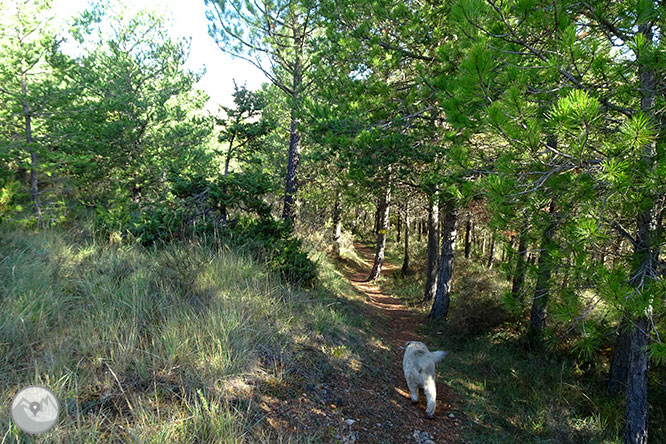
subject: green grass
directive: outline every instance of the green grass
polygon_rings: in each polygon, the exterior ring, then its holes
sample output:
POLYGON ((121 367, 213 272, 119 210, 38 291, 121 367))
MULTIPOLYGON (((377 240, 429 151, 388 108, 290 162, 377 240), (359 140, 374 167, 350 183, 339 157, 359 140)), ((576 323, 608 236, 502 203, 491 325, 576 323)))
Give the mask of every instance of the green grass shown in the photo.
POLYGON ((183 243, 148 250, 137 246, 100 244, 91 239, 81 240, 61 232, 0 229, 0 404, 7 406, 19 387, 35 384, 49 385, 61 402, 60 424, 49 433, 32 437, 18 430, 10 420, 8 408, 0 410, 0 435, 2 442, 69 443, 127 442, 168 443, 324 442, 313 436, 287 435, 268 426, 256 400, 271 390, 288 397, 297 378, 317 380, 325 368, 360 359, 368 339, 361 331, 368 321, 338 295, 350 291, 349 285, 328 261, 321 261, 321 283, 308 291, 289 287, 248 256, 223 246, 183 243))
POLYGON ((435 347, 447 349, 451 352, 441 373, 441 380, 455 390, 465 404, 465 416, 468 424, 467 437, 471 442, 480 443, 622 443, 620 424, 623 412, 622 403, 603 394, 603 388, 595 378, 580 371, 572 360, 565 356, 550 354, 536 356, 525 350, 515 329, 508 326, 474 336, 465 341, 460 341, 460 336, 440 328, 431 327, 427 334, 435 347))
MULTIPOLYGON (((39 383, 51 387, 61 402, 60 424, 49 433, 33 437, 18 430, 10 421, 8 409, 0 409, 0 435, 2 443, 128 443, 331 443, 334 432, 287 433, 269 424, 259 404, 267 396, 289 402, 303 392, 305 385, 326 386, 338 371, 352 378, 375 377, 371 369, 390 355, 381 356, 381 338, 372 336, 371 320, 365 310, 362 298, 340 272, 342 264, 332 263, 323 252, 327 243, 322 236, 313 236, 305 241, 320 269, 320 282, 311 290, 289 287, 246 254, 220 245, 184 242, 154 249, 98 242, 92 238, 55 231, 34 232, 0 227, 0 404, 7 406, 20 387, 39 383), (372 346, 374 365, 366 362, 372 346)), ((446 324, 427 324, 422 331, 428 344, 452 352, 441 367, 441 379, 459 395, 464 412, 466 441, 477 443, 618 443, 622 435, 623 402, 604 395, 603 382, 607 361, 586 367, 564 343, 538 356, 523 348, 524 316, 506 313, 499 301, 508 284, 496 270, 490 271, 473 261, 457 258, 450 317, 446 324)), ((379 283, 425 316, 429 308, 422 301, 424 243, 413 245, 414 275, 383 278, 379 283)), ((650 382, 650 440, 654 443, 664 441, 665 368, 654 366, 650 382)), ((343 251, 347 265, 356 266, 362 260, 348 244, 343 251)), ((389 242, 388 260, 399 265, 402 256, 398 246, 389 242)))

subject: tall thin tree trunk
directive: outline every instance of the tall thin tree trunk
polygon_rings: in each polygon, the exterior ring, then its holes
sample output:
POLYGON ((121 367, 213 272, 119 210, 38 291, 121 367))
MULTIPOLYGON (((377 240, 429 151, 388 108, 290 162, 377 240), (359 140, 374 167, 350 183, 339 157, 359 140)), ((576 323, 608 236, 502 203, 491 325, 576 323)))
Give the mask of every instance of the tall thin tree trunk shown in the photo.
POLYGON ((440 265, 435 295, 431 311, 428 317, 436 319, 444 319, 448 315, 452 278, 454 253, 455 249, 457 215, 454 202, 450 201, 445 202, 444 209, 446 216, 441 234, 442 241, 440 265))
POLYGON ((502 263, 506 263, 508 258, 509 258, 513 251, 514 243, 514 237, 510 236, 509 240, 505 244, 505 248, 503 248, 501 260, 502 263))
POLYGON ((390 199, 390 183, 387 181, 385 185, 385 189, 380 198, 380 201, 378 205, 378 213, 381 219, 379 231, 377 235, 377 242, 375 258, 368 280, 375 280, 380 276, 385 252, 385 248, 387 233, 389 219, 390 199))
POLYGON ((549 297, 550 280, 552 269, 552 260, 549 250, 553 244, 553 238, 556 225, 555 208, 555 200, 551 199, 549 210, 549 216, 550 220, 543 232, 539 255, 538 263, 537 280, 527 336, 529 342, 531 346, 536 348, 540 347, 545 327, 546 313, 547 304, 549 297))
POLYGON ((470 258, 471 248, 471 229, 472 225, 471 220, 471 214, 468 214, 465 225, 465 229, 464 250, 464 255, 465 259, 469 259, 470 258))
POLYGON ((490 246, 488 258, 487 263, 487 267, 491 269, 493 265, 495 245, 495 239, 492 233, 491 232, 490 246))
MULTIPOLYGON (((640 301, 649 309, 631 324, 630 358, 626 397, 626 409, 625 444, 646 444, 648 439, 647 403, 648 379, 648 352, 647 347, 651 326, 650 322, 652 299, 640 301)), ((647 191, 643 197, 644 201, 637 218, 637 229, 633 257, 632 284, 636 291, 634 298, 650 298, 649 293, 644 291, 646 286, 658 279, 659 247, 657 228, 658 219, 654 196, 647 191)), ((641 62, 638 69, 641 96, 641 111, 653 120, 656 101, 657 77, 654 66, 646 66, 641 62)), ((646 173, 654 171, 657 158, 657 142, 653 139, 646 143, 643 149, 642 157, 647 169, 646 173)), ((653 30, 650 21, 638 24, 638 31, 649 44, 653 44, 653 30)))
POLYGON ((607 384, 607 389, 610 394, 614 395, 618 395, 625 392, 628 379, 629 371, 631 343, 631 333, 627 321, 622 321, 619 328, 619 333, 617 337, 611 358, 609 377, 607 384))
MULTIPOLYGON (((296 196, 298 189, 298 171, 301 149, 301 134, 299 128, 300 120, 299 116, 300 108, 300 98, 299 94, 302 84, 302 78, 300 58, 297 58, 294 64, 292 95, 292 100, 290 112, 290 140, 288 154, 288 160, 282 219, 293 225, 296 215, 296 196)), ((298 40, 296 34, 296 28, 294 28, 295 40, 298 40)))
POLYGON ((396 214, 397 221, 396 224, 396 232, 397 230, 396 237, 396 242, 400 243, 401 239, 402 221, 401 217, 401 213, 398 211, 396 214))
MULTIPOLYGON (((31 162, 30 177, 31 191, 31 195, 35 207, 35 211, 38 217, 38 219, 41 223, 42 216, 41 203, 40 203, 38 186, 37 171, 39 163, 37 154, 35 148, 30 149, 31 162)), ((32 137, 31 141, 27 143, 32 143, 32 137)))
POLYGON ((523 300, 523 287, 525 276, 527 249, 527 237, 528 227, 527 218, 526 218, 521 230, 520 234, 515 271, 512 283, 512 297, 518 300, 523 300))
POLYGON ((404 249, 404 255, 403 262, 401 270, 403 276, 407 276, 409 272, 410 261, 409 254, 409 231, 410 219, 406 210, 405 222, 405 226, 404 249))
POLYGON ((339 189, 336 193, 336 197, 335 201, 333 214, 334 236, 334 253, 336 258, 340 258, 341 251, 340 250, 341 230, 342 226, 341 219, 342 199, 342 195, 339 189))
MULTIPOLYGON (((226 179, 228 178, 230 163, 232 156, 233 145, 235 138, 235 132, 230 139, 228 150, 225 157, 224 172, 224 176, 225 180, 224 187, 225 193, 227 189, 227 184, 226 179)), ((227 210, 226 205, 222 205, 220 210, 221 216, 222 227, 225 228, 227 227, 227 210)))
POLYGON ((475 251, 478 254, 481 248, 481 231, 477 225, 476 227, 473 223, 471 230, 472 248, 472 253, 473 255, 475 251))
POLYGON ((418 242, 421 242, 422 234, 422 220, 419 219, 416 225, 416 230, 418 234, 418 242))
POLYGON ((431 196, 428 208, 428 233, 427 256, 426 278, 424 298, 424 301, 429 302, 434 298, 436 290, 439 252, 438 253, 439 239, 439 214, 438 198, 435 196, 431 196))
POLYGON ((224 173, 224 177, 227 177, 229 173, 230 163, 232 157, 232 153, 233 145, 235 138, 235 133, 233 133, 230 140, 228 149, 225 158, 224 173))
POLYGON ((650 320, 646 317, 640 317, 631 328, 630 339, 630 362, 626 395, 626 413, 625 444, 647 444, 648 432, 647 409, 648 377, 648 358, 647 349, 650 326, 650 320))

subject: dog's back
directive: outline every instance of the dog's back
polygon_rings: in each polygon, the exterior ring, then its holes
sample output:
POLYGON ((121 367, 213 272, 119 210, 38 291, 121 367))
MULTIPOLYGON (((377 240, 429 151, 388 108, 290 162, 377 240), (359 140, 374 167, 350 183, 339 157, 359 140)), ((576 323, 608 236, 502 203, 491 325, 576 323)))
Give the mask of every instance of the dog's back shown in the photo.
POLYGON ((439 362, 447 356, 447 352, 443 351, 438 351, 430 352, 426 345, 421 342, 413 341, 409 341, 407 345, 403 359, 403 369, 407 377, 407 372, 415 372, 421 374, 429 371, 434 372, 434 365, 439 362))
POLYGON ((403 369, 406 380, 409 387, 412 401, 417 403, 418 399, 418 388, 423 387, 427 400, 427 408, 426 413, 428 417, 434 416, 436 394, 435 379, 435 364, 442 360, 447 354, 447 352, 441 351, 430 352, 425 344, 415 341, 409 341, 407 345, 403 359, 403 369))

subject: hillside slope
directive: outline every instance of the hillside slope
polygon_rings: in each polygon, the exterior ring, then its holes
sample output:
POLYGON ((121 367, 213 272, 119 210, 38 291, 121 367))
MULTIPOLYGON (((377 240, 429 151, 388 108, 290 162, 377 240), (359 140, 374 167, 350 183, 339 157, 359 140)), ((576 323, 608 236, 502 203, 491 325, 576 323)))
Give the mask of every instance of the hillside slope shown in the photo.
MULTIPOLYGON (((50 387, 62 403, 59 426, 29 442, 170 442, 174 443, 339 442, 411 442, 414 429, 428 430, 448 443, 458 422, 448 417, 447 388, 440 386, 440 422, 423 422, 423 406, 410 406, 400 369, 401 343, 414 337, 415 324, 402 333, 391 312, 399 305, 383 297, 377 288, 360 282, 368 264, 350 261, 337 267, 326 260, 321 261, 321 280, 313 290, 288 287, 248 256, 226 247, 183 242, 156 249, 96 243, 92 238, 63 232, 32 232, 6 228, 0 237, 0 402, 7 406, 20 387, 39 383, 50 387)), ((13 425, 6 410, 0 412, 3 442, 27 442, 28 437, 13 425)))

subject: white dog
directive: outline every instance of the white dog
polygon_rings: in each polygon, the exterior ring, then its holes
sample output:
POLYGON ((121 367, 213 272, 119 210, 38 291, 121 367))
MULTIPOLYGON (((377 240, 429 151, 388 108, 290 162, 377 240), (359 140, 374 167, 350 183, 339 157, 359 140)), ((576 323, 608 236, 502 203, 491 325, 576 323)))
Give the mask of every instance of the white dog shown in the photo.
POLYGON ((403 370, 410 392, 412 403, 418 402, 418 394, 419 387, 423 387, 427 401, 427 405, 426 414, 428 418, 433 418, 436 406, 435 364, 445 358, 448 353, 444 351, 438 351, 430 352, 424 343, 415 341, 407 342, 403 360, 403 370))

